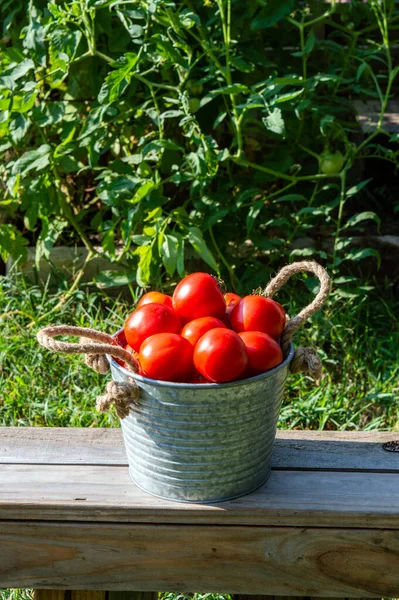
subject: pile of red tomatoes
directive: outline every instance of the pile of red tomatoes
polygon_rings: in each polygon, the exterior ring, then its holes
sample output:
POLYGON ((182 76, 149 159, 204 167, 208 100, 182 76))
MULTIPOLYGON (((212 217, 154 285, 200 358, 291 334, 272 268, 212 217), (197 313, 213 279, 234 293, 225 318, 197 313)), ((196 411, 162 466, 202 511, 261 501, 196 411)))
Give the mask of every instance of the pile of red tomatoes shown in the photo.
POLYGON ((133 354, 140 364, 139 375, 153 379, 174 382, 199 383, 222 383, 251 377, 265 372, 279 365, 283 359, 279 339, 284 329, 286 318, 285 312, 280 304, 271 299, 256 295, 241 297, 233 293, 223 294, 216 279, 207 273, 193 273, 179 282, 171 296, 153 290, 142 297, 137 308, 125 321, 124 331, 127 344, 124 348, 133 354))

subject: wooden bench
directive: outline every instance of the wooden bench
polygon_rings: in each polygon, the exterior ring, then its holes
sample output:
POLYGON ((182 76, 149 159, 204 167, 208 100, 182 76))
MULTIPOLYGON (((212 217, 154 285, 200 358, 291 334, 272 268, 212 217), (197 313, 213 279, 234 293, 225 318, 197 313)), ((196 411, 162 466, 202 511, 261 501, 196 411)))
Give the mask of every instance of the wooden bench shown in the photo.
MULTIPOLYGON (((103 590, 113 591, 108 598, 142 598, 152 591, 207 591, 274 596, 324 597, 399 597, 399 453, 384 452, 381 444, 396 437, 390 433, 279 432, 275 447, 272 475, 266 485, 251 495, 222 504, 208 505, 179 504, 155 498, 141 491, 130 481, 120 430, 89 429, 1 428, 0 436, 0 588, 13 587, 48 589, 51 599, 98 600, 105 597, 103 590), (114 594, 125 590, 140 590, 140 594, 114 594), (67 594, 54 590, 87 590, 67 594)), ((47 593, 39 590, 36 597, 45 598, 47 593)))

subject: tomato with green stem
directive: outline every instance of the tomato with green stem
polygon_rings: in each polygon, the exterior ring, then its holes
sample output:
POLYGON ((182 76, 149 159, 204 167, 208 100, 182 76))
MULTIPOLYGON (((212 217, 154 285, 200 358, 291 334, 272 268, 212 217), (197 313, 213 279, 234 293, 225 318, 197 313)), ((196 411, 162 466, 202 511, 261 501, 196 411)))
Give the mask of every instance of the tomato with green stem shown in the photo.
POLYGON ((222 320, 225 312, 226 306, 222 291, 220 289, 217 281, 212 275, 205 273, 198 272, 189 275, 179 282, 174 291, 173 296, 173 306, 175 311, 185 323, 201 317, 212 316, 222 320))

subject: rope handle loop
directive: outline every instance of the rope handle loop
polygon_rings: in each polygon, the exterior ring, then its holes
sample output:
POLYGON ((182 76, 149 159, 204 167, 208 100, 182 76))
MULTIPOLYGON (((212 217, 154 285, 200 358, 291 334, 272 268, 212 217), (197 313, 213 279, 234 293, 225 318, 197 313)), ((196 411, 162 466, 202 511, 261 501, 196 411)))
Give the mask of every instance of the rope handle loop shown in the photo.
POLYGON ((132 354, 128 352, 118 344, 114 338, 107 334, 90 328, 64 325, 55 325, 42 328, 37 334, 37 339, 42 346, 48 349, 59 353, 72 354, 86 354, 86 363, 91 367, 103 374, 109 370, 109 366, 105 356, 107 354, 120 359, 127 363, 129 369, 135 372, 139 370, 139 364, 132 354), (53 339, 62 335, 77 336, 81 338, 79 343, 75 343, 65 342, 53 339), (105 362, 100 359, 105 358, 105 362))
POLYGON ((289 279, 294 275, 300 272, 309 272, 314 274, 320 280, 320 288, 317 294, 311 303, 301 310, 298 314, 288 321, 282 334, 281 341, 282 350, 284 355, 288 353, 291 340, 294 334, 304 322, 320 309, 328 297, 330 289, 330 278, 326 270, 320 265, 313 261, 302 261, 295 262, 282 268, 279 272, 268 284, 262 294, 265 297, 272 298, 289 279))

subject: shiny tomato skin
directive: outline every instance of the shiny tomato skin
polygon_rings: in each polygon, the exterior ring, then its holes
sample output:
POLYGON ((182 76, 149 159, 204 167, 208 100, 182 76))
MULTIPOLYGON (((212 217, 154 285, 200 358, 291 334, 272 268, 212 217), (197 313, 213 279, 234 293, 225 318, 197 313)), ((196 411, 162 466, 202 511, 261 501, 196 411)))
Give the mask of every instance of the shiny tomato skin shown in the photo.
POLYGON ((215 278, 206 273, 197 272, 189 275, 179 282, 174 291, 173 296, 173 306, 175 311, 181 318, 184 323, 188 322, 201 317, 210 316, 223 319, 226 307, 224 298, 222 293, 215 278))
POLYGON ((194 370, 193 361, 193 348, 189 341, 177 334, 173 333, 158 333, 147 338, 141 345, 139 356, 139 360, 144 376, 154 379, 166 381, 179 382, 189 382, 193 375, 194 370))
POLYGON ((231 326, 230 321, 231 314, 234 308, 242 298, 237 294, 231 292, 227 292, 229 293, 224 294, 224 297, 226 305, 226 309, 224 319, 224 321, 229 328, 231 326))
POLYGON ((134 350, 138 352, 142 343, 148 337, 157 333, 178 333, 180 330, 180 321, 174 310, 162 304, 152 303, 143 306, 137 309, 127 319, 124 326, 124 331, 127 342, 134 350))
POLYGON ((173 309, 172 297, 158 291, 150 291, 142 296, 137 306, 139 308, 144 305, 152 303, 156 303, 161 304, 173 309))
POLYGON ((238 335, 230 329, 224 328, 217 328, 208 331, 199 340, 194 349, 194 364, 198 372, 209 381, 215 383, 222 383, 237 380, 247 369, 248 359, 244 343, 238 335))
POLYGON ((186 339, 194 346, 195 346, 199 339, 208 331, 215 328, 221 328, 226 327, 224 322, 214 317, 202 317, 189 322, 183 327, 181 334, 186 339))
POLYGON ((234 308, 231 314, 230 320, 232 329, 238 333, 245 331, 258 331, 266 333, 275 339, 280 337, 284 328, 286 319, 285 312, 282 306, 274 300, 260 296, 254 295, 250 295, 244 297, 234 308))
POLYGON ((259 331, 240 332, 239 336, 245 344, 248 358, 248 362, 247 375, 248 377, 263 373, 281 364, 283 357, 281 348, 277 341, 267 334, 259 331))

